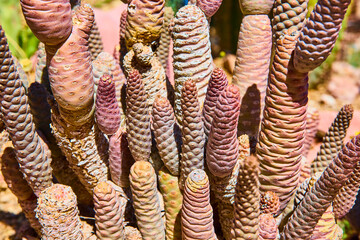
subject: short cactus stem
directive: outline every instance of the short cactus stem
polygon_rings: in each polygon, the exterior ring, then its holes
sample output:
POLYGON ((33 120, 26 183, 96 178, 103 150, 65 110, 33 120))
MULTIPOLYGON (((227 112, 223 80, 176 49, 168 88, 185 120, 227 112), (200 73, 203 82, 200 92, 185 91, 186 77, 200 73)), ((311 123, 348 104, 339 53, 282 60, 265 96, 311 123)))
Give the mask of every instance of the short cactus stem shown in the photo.
POLYGON ((262 213, 267 213, 274 214, 278 212, 280 205, 279 197, 273 192, 269 191, 262 194, 261 193, 260 204, 260 208, 262 213))
POLYGON ((181 211, 182 235, 182 240, 199 240, 206 239, 213 240, 217 239, 214 229, 213 222, 213 212, 212 208, 210 204, 210 194, 209 181, 205 171, 198 169, 191 172, 188 176, 185 185, 184 191, 183 206, 181 211))
POLYGON ((272 0, 258 0, 254 1, 250 0, 239 0, 240 9, 244 15, 259 15, 261 14, 268 15, 273 7, 274 1, 272 0))
POLYGON ((137 161, 132 165, 130 172, 130 185, 132 192, 133 201, 133 205, 135 212, 139 229, 144 240, 165 240, 165 227, 161 212, 160 198, 159 197, 157 187, 157 181, 155 171, 151 164, 146 161, 137 161))
POLYGON ((96 232, 99 239, 110 240, 125 239, 125 230, 124 217, 125 207, 127 200, 122 194, 124 195, 123 190, 110 181, 100 182, 94 189, 94 200, 95 220, 96 232))
POLYGON ((38 200, 38 205, 35 211, 41 225, 42 239, 46 240, 55 239, 71 239, 78 240, 83 239, 82 224, 79 217, 79 211, 77 205, 76 196, 71 189, 71 187, 59 184, 55 184, 40 193, 38 200))
POLYGON ((279 231, 275 220, 272 214, 268 213, 261 213, 259 217, 259 236, 258 240, 277 240, 278 238, 279 231))

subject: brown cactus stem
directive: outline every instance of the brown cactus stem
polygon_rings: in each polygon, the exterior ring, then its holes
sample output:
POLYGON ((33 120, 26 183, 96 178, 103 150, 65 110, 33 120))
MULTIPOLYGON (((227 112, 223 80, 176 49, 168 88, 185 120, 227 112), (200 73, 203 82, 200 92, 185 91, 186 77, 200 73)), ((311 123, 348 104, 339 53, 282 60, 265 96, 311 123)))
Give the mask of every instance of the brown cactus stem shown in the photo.
POLYGON ((158 42, 161 32, 161 28, 163 23, 163 19, 165 0, 153 0, 149 1, 143 0, 133 0, 129 2, 127 12, 127 17, 125 37, 127 50, 130 50, 135 43, 143 42, 146 45, 151 45, 154 41, 158 42))
POLYGON ((260 208, 262 213, 269 213, 274 214, 278 212, 280 205, 279 197, 273 192, 269 191, 262 194, 261 193, 260 204, 260 208))
POLYGON ((266 213, 261 213, 259 217, 259 236, 258 240, 275 240, 279 239, 277 237, 279 233, 277 225, 275 220, 272 214, 266 213))
POLYGON ((257 148, 257 156, 260 161, 260 188, 261 192, 271 191, 277 194, 280 199, 280 208, 278 214, 284 209, 295 191, 299 181, 302 156, 302 148, 305 136, 306 126, 306 113, 308 98, 308 81, 307 74, 302 74, 293 69, 292 62, 290 59, 298 34, 294 32, 289 31, 289 35, 285 35, 278 39, 273 65, 272 65, 264 112, 264 117, 261 126, 257 148))
POLYGON ((90 31, 88 43, 89 43, 89 49, 91 53, 91 59, 94 60, 95 60, 100 53, 104 51, 103 43, 102 40, 96 21, 94 21, 90 31))
POLYGON ((100 130, 105 134, 109 135, 113 135, 117 131, 120 126, 121 119, 120 110, 117 101, 116 96, 116 92, 115 83, 111 75, 105 74, 100 78, 96 95, 96 99, 95 108, 96 108, 95 113, 96 122, 100 130))
POLYGON ((336 218, 337 219, 341 219, 345 217, 345 216, 355 204, 356 197, 358 194, 360 186, 360 163, 358 163, 355 168, 353 173, 350 176, 343 187, 340 190, 335 198, 333 202, 334 214, 336 218))
POLYGON ((203 112, 204 132, 205 130, 206 137, 208 137, 213 119, 213 116, 214 110, 216 106, 217 101, 221 93, 226 87, 228 84, 227 76, 223 70, 219 68, 215 68, 212 73, 211 77, 206 94, 205 100, 204 103, 203 112))
POLYGON ((253 156, 249 156, 243 163, 240 169, 237 182, 236 189, 234 208, 234 215, 233 228, 231 232, 232 236, 232 239, 257 239, 259 231, 258 230, 258 218, 260 214, 260 202, 259 179, 259 167, 258 159, 253 156))
POLYGON ((92 205, 92 197, 84 188, 77 177, 71 169, 68 162, 66 158, 62 153, 53 134, 52 134, 50 125, 51 121, 50 105, 47 100, 50 96, 43 85, 37 82, 31 84, 28 90, 29 105, 30 105, 36 127, 42 133, 45 138, 44 140, 48 146, 51 152, 51 157, 52 159, 51 166, 53 169, 53 173, 57 180, 62 184, 71 186, 78 198, 78 202, 87 205, 92 205))
POLYGON ((125 228, 124 219, 125 207, 127 200, 124 196, 121 196, 123 190, 110 181, 105 182, 100 182, 94 189, 94 202, 95 218, 96 234, 99 239, 110 240, 125 239, 125 228))
POLYGON ((131 167, 130 174, 130 184, 132 192, 133 200, 133 205, 135 212, 139 229, 144 240, 152 240, 165 239, 165 227, 163 219, 161 215, 161 211, 160 200, 159 195, 157 190, 156 175, 154 169, 149 162, 145 161, 138 161, 131 167))
POLYGON ((127 16, 127 9, 126 9, 121 13, 120 22, 120 28, 119 43, 120 47, 119 52, 119 60, 120 66, 124 71, 123 66, 123 59, 127 52, 126 44, 125 39, 126 26, 127 16))
POLYGON ((215 107, 206 150, 206 160, 208 168, 213 175, 219 177, 225 177, 231 174, 238 158, 239 150, 239 144, 237 138, 237 125, 240 107, 240 93, 239 88, 234 85, 228 85, 223 92, 221 92, 215 107))
POLYGON ((238 129, 239 134, 247 134, 250 138, 253 153, 256 143, 259 130, 260 119, 262 118, 262 113, 264 106, 269 71, 272 41, 272 31, 269 17, 266 15, 248 15, 243 18, 240 30, 239 35, 233 79, 233 84, 239 87, 242 99, 240 113, 238 129))
POLYGON ((60 114, 64 120, 74 126, 80 126, 92 120, 94 105, 94 87, 93 76, 91 66, 91 55, 88 48, 88 40, 89 34, 94 18, 93 11, 89 5, 81 5, 77 9, 73 19, 73 30, 70 36, 49 61, 49 77, 53 94, 59 106, 60 114))
POLYGON ((36 207, 37 203, 37 198, 28 184, 23 177, 23 175, 20 171, 18 161, 17 163, 15 152, 13 148, 7 147, 4 151, 1 157, 1 169, 4 179, 12 193, 18 198, 18 201, 25 215, 29 222, 31 227, 40 235, 41 226, 38 220, 35 216, 35 212, 34 211, 36 207))
POLYGON ((210 196, 209 181, 207 176, 205 172, 201 169, 197 169, 192 171, 189 175, 186 180, 184 192, 183 205, 181 212, 182 235, 182 239, 186 240, 205 239, 217 239, 214 231, 213 220, 213 212, 212 208, 210 204, 210 196))
POLYGON ((156 97, 160 95, 163 97, 167 97, 166 84, 166 78, 165 71, 157 57, 150 46, 144 45, 141 43, 136 43, 130 51, 126 55, 124 58, 123 65, 125 70, 125 74, 129 74, 133 69, 137 69, 141 75, 145 90, 148 96, 148 101, 151 110, 156 97))
POLYGON ((310 149, 311 148, 315 138, 315 136, 317 132, 320 120, 319 112, 317 109, 313 108, 309 108, 307 112, 306 127, 306 136, 303 149, 303 156, 307 156, 310 149))
POLYGON ((300 32, 302 28, 308 11, 307 7, 308 3, 308 0, 294 0, 296 1, 288 0, 275 0, 273 11, 273 15, 272 24, 276 39, 280 37, 280 36, 288 31, 288 29, 295 27, 300 32))
POLYGON ((323 139, 323 143, 321 144, 320 149, 311 165, 311 175, 315 174, 316 172, 320 172, 324 171, 327 166, 329 165, 333 158, 335 158, 341 149, 343 145, 343 139, 345 138, 347 130, 349 126, 353 116, 353 108, 350 104, 342 107, 325 135, 323 139))
POLYGON ((41 225, 42 239, 46 240, 55 239, 83 239, 82 224, 79 217, 79 213, 77 205, 76 196, 68 185, 55 184, 40 193, 38 200, 38 205, 35 211, 41 225))
POLYGON ((147 100, 148 96, 145 91, 142 81, 140 73, 135 69, 130 72, 127 79, 126 96, 126 124, 128 136, 128 141, 130 150, 136 162, 141 160, 148 161, 151 151, 151 140, 150 117, 150 111, 149 104, 147 100))
POLYGON ((54 48, 50 54, 54 54, 58 46, 65 42, 71 33, 72 29, 71 8, 70 2, 67 0, 34 0, 21 0, 20 3, 22 8, 23 14, 28 25, 36 37, 42 42, 50 48, 54 48))
POLYGON ((268 15, 273 7, 274 1, 272 0, 258 0, 254 1, 248 0, 239 0, 239 2, 240 8, 244 16, 245 15, 259 15, 261 14, 268 15))
POLYGON ((201 117, 200 106, 199 106, 197 89, 195 82, 191 80, 187 80, 184 85, 182 92, 182 98, 181 98, 183 118, 182 121, 182 150, 180 164, 180 188, 183 189, 187 177, 193 170, 198 169, 204 169, 204 155, 205 137, 203 123, 201 117))
POLYGON ((174 175, 178 176, 180 172, 180 168, 179 167, 180 163, 179 161, 180 143, 178 143, 178 139, 176 137, 176 128, 178 128, 175 122, 174 112, 170 103, 167 99, 159 96, 155 100, 153 106, 152 121, 154 132, 155 138, 161 159, 164 163, 168 170, 174 175))
POLYGON ((297 71, 302 72, 307 72, 311 71, 323 63, 330 54, 334 46, 340 30, 342 22, 348 7, 351 1, 349 0, 342 1, 338 0, 333 1, 331 0, 322 0, 317 2, 308 20, 302 30, 299 39, 298 39, 294 53, 294 65, 297 71))
POLYGON ((197 6, 203 11, 207 18, 211 18, 218 10, 220 7, 222 3, 222 0, 197 0, 196 3, 197 6))
POLYGON ((179 180, 177 176, 172 175, 166 167, 162 167, 159 171, 159 186, 164 200, 165 210, 165 217, 166 221, 165 225, 166 229, 166 239, 173 240, 178 240, 182 239, 181 230, 181 215, 180 213, 182 205, 183 200, 183 196, 180 190, 179 185, 179 180))
POLYGON ((182 117, 181 98, 183 85, 188 79, 192 79, 196 84, 198 91, 198 96, 200 107, 202 107, 204 102, 207 86, 210 79, 213 68, 213 62, 211 52, 209 37, 209 30, 208 23, 204 14, 201 9, 194 5, 188 5, 181 8, 176 14, 174 21, 174 26, 172 31, 173 43, 173 66, 175 81, 175 105, 174 109, 177 120, 181 125, 182 117))
POLYGON ((296 209, 286 225, 280 239, 309 239, 317 223, 323 214, 330 205, 338 192, 345 183, 351 174, 354 172, 354 168, 360 160, 360 135, 357 135, 342 148, 337 157, 333 160, 303 199, 300 204, 296 209))
POLYGON ((131 154, 128 144, 127 137, 127 133, 120 128, 117 133, 111 136, 109 142, 109 164, 111 176, 111 180, 117 185, 121 187, 126 188, 130 186, 129 177, 130 169, 132 165, 135 161, 131 154))
POLYGON ((43 190, 52 185, 52 170, 50 165, 51 161, 50 151, 46 145, 36 132, 35 126, 25 90, 20 79, 12 58, 4 31, 0 25, 0 96, 2 117, 13 144, 20 167, 20 169, 29 185, 37 196, 43 190))
POLYGON ((51 93, 51 89, 49 79, 48 72, 48 68, 46 65, 46 55, 45 46, 44 44, 40 42, 39 44, 37 54, 36 52, 37 57, 37 61, 35 71, 35 82, 37 82, 43 84, 48 92, 51 93))
POLYGON ((169 52, 171 36, 171 32, 169 31, 169 27, 174 17, 174 12, 171 7, 164 7, 164 20, 163 25, 161 31, 159 46, 156 51, 156 53, 164 69, 166 69, 167 65, 167 61, 169 56, 169 52))

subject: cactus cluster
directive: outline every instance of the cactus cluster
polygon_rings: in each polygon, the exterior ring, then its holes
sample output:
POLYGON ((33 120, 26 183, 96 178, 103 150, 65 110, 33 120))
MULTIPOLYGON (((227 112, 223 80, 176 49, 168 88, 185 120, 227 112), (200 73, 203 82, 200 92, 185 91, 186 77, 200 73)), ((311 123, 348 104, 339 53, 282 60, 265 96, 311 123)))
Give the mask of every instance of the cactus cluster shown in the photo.
POLYGON ((20 0, 24 16, 30 28, 42 43, 39 47, 36 80, 26 91, 21 74, 9 49, 4 31, 0 25, 0 91, 1 131, 12 139, 12 145, 4 150, 1 159, 1 170, 10 189, 16 196, 31 226, 42 239, 197 239, 201 240, 216 239, 340 239, 342 234, 336 220, 346 217, 354 204, 360 183, 360 134, 344 145, 343 142, 354 111, 349 104, 342 108, 325 137, 316 160, 306 158, 315 136, 319 119, 318 112, 308 109, 308 73, 324 61, 330 53, 338 34, 349 1, 331 0, 319 0, 309 19, 305 20, 307 0, 238 0, 244 17, 240 28, 236 64, 232 81, 227 79, 225 72, 214 65, 210 51, 209 22, 222 3, 218 0, 203 0, 191 1, 175 13, 165 6, 164 0, 133 0, 128 2, 127 10, 121 13, 120 41, 113 55, 102 52, 102 41, 95 23, 93 10, 89 4, 70 4, 70 0, 20 0))

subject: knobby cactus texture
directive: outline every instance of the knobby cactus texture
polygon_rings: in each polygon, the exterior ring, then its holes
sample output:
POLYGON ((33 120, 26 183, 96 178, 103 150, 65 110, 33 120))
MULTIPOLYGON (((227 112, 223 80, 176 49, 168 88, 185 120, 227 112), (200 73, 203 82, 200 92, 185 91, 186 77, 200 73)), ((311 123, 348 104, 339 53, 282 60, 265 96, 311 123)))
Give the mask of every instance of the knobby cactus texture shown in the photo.
POLYGON ((157 181, 155 171, 151 164, 145 161, 138 161, 133 164, 130 173, 130 184, 132 192, 133 200, 133 205, 135 212, 139 229, 144 240, 159 240, 157 239, 165 240, 165 227, 161 212, 160 200, 157 189, 157 181))
POLYGON ((187 80, 184 85, 182 89, 182 96, 181 101, 183 117, 182 122, 183 126, 182 127, 182 150, 180 164, 180 188, 183 189, 186 180, 188 176, 193 170, 198 169, 204 169, 204 155, 205 137, 204 130, 197 93, 197 88, 195 82, 191 80, 187 80))
POLYGON ((202 107, 204 102, 207 86, 210 79, 213 68, 209 36, 208 23, 204 14, 197 6, 191 5, 187 5, 179 10, 176 14, 172 34, 174 42, 173 64, 175 77, 175 114, 178 121, 180 124, 182 121, 182 117, 181 100, 182 88, 184 84, 188 79, 192 79, 196 84, 198 91, 198 97, 200 106, 202 107))
POLYGON ((197 0, 196 3, 197 6, 203 11, 207 18, 211 18, 217 11, 221 5, 222 4, 222 0, 215 0, 217 1, 211 0, 197 0))
POLYGON ((272 215, 273 214, 265 213, 261 213, 259 217, 259 240, 277 240, 278 238, 278 231, 279 233, 277 226, 276 221, 272 215))
POLYGON ((343 139, 345 138, 347 130, 349 126, 353 116, 353 109, 352 105, 345 105, 339 112, 324 137, 321 145, 320 150, 311 165, 311 173, 312 175, 318 172, 323 172, 325 169, 336 156, 341 149, 343 145, 343 139))
POLYGON ((183 206, 181 212, 181 222, 183 238, 181 239, 188 240, 195 239, 199 240, 204 239, 214 240, 217 239, 214 231, 213 220, 213 212, 212 208, 210 204, 210 193, 209 182, 208 178, 206 174, 203 170, 198 169, 191 172, 187 178, 185 184, 183 206))
POLYGON ((26 94, 18 73, 14 64, 4 31, 0 25, 0 96, 2 117, 13 144, 20 167, 21 172, 23 173, 26 180, 37 196, 44 190, 52 185, 52 170, 50 165, 51 161, 50 151, 47 146, 36 131, 35 126, 28 102, 28 98, 26 94))
POLYGON ((239 0, 240 9, 244 15, 262 15, 260 14, 268 15, 273 6, 274 1, 270 0, 254 0, 256 1, 248 0, 239 0))
POLYGON ((281 235, 281 239, 308 239, 312 233, 318 221, 329 206, 342 186, 354 170, 354 168, 360 160, 360 133, 344 146, 337 156, 325 170, 321 176, 316 182, 315 184, 305 196, 290 218, 281 235))

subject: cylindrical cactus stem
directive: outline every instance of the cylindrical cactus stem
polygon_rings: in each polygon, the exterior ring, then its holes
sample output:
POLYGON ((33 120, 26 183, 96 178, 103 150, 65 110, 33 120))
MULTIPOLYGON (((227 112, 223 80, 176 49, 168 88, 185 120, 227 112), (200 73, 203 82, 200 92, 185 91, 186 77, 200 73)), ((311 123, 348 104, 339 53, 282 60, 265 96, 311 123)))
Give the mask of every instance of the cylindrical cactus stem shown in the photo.
POLYGON ((175 78, 175 116, 180 124, 182 120, 181 97, 183 85, 188 79, 192 79, 196 84, 198 91, 198 95, 200 107, 202 107, 204 102, 207 86, 210 79, 213 68, 209 37, 208 23, 204 14, 201 9, 194 5, 188 5, 181 8, 176 14, 174 21, 174 25, 172 33, 174 42, 173 52, 173 63, 175 78))
POLYGON ((204 129, 200 109, 196 84, 193 80, 187 80, 184 84, 182 91, 181 106, 182 104, 182 143, 182 150, 180 164, 180 188, 183 189, 186 180, 191 171, 198 169, 204 169, 204 154, 205 138, 204 129))
POLYGON ((127 133, 121 129, 119 129, 118 132, 111 136, 109 140, 109 165, 110 169, 111 179, 115 184, 121 187, 126 188, 130 186, 129 177, 130 169, 132 165, 135 161, 131 154, 128 144, 127 137, 127 133))
POLYGON ((213 117, 206 150, 206 160, 208 168, 212 175, 219 177, 225 177, 231 174, 238 158, 239 150, 239 144, 237 138, 237 125, 240 111, 240 93, 239 88, 234 85, 229 85, 220 93, 213 113, 213 117))
POLYGON ((100 78, 96 95, 95 114, 96 122, 100 130, 104 133, 108 135, 113 135, 117 131, 120 126, 121 119, 120 110, 117 101, 116 96, 116 92, 115 83, 111 75, 105 74, 100 78))
POLYGON ((156 53, 160 62, 165 70, 167 66, 167 62, 169 54, 170 42, 171 38, 171 34, 169 30, 169 27, 174 17, 174 12, 171 7, 165 7, 164 10, 164 21, 162 26, 159 44, 159 46, 156 51, 156 53))
POLYGON ((301 32, 301 34, 297 42, 294 52, 294 66, 298 72, 307 72, 311 71, 322 64, 330 54, 334 46, 340 31, 341 25, 348 7, 351 1, 349 0, 342 1, 338 0, 319 0, 316 4, 301 32))
POLYGON ((55 49, 52 49, 50 54, 54 54, 56 50, 56 47, 64 43, 71 33, 72 29, 72 17, 71 6, 69 0, 22 0, 20 1, 23 13, 23 14, 28 25, 36 37, 48 47, 52 48, 55 47, 55 49))
POLYGON ((277 194, 280 199, 280 207, 278 214, 286 207, 298 185, 300 175, 302 155, 302 148, 305 137, 306 125, 306 113, 308 98, 308 81, 307 74, 298 73, 292 66, 291 55, 298 35, 297 32, 292 32, 293 28, 285 35, 278 39, 274 60, 272 65, 267 93, 263 119, 257 147, 257 156, 260 161, 260 169, 261 173, 260 181, 261 185, 260 188, 261 192, 271 191, 277 194))
POLYGON ((42 239, 46 240, 55 239, 72 239, 77 240, 83 239, 82 225, 79 216, 79 209, 78 211, 76 196, 69 186, 59 184, 55 184, 40 193, 38 200, 38 205, 35 211, 41 225, 42 239))
POLYGON ((310 238, 310 240, 340 240, 342 239, 343 231, 336 223, 335 217, 333 211, 333 207, 329 206, 325 212, 319 220, 310 238))
POLYGON ((118 50, 119 56, 119 62, 120 66, 124 71, 123 66, 123 59, 127 52, 126 44, 125 39, 126 26, 127 18, 127 9, 124 9, 121 14, 120 21, 120 28, 119 41, 120 49, 118 50))
POLYGON ((35 216, 35 212, 34 211, 36 207, 37 203, 37 198, 28 184, 23 177, 23 174, 20 172, 14 149, 7 147, 4 151, 1 157, 1 169, 4 179, 12 193, 18 198, 18 201, 25 215, 29 222, 31 227, 39 234, 41 233, 41 226, 38 220, 35 216))
POLYGON ((222 91, 226 88, 228 84, 228 80, 226 75, 224 71, 223 70, 219 68, 215 68, 212 73, 211 76, 207 90, 205 99, 204 103, 203 112, 204 132, 205 130, 206 137, 208 137, 213 119, 214 110, 216 106, 217 101, 222 91))
POLYGON ((347 130, 349 126, 353 116, 353 108, 350 104, 342 107, 325 135, 323 139, 323 143, 321 144, 320 149, 311 165, 311 173, 312 175, 318 172, 323 172, 325 169, 336 156, 343 146, 343 139, 345 138, 347 130))
POLYGON ((160 37, 163 20, 165 0, 153 0, 149 1, 143 0, 133 0, 129 2, 127 12, 127 17, 125 37, 127 49, 130 50, 135 43, 141 42, 147 45, 153 44, 154 41, 158 42, 160 37))
POLYGON ((48 72, 48 68, 46 65, 46 55, 45 46, 44 44, 40 42, 38 47, 38 51, 36 52, 37 60, 35 71, 35 82, 42 83, 46 88, 49 93, 51 93, 51 89, 50 85, 48 72))
POLYGON ((333 160, 300 203, 287 223, 281 236, 282 239, 308 239, 311 235, 317 223, 323 214, 330 205, 338 192, 353 172, 356 165, 360 160, 360 134, 359 134, 346 144, 339 153, 337 157, 333 160))
POLYGON ((159 172, 159 186, 164 200, 165 210, 165 217, 166 221, 165 225, 166 233, 166 239, 173 240, 178 240, 182 239, 181 234, 181 215, 180 213, 182 205, 183 197, 179 187, 179 181, 178 177, 173 175, 169 171, 166 167, 162 167, 159 172))
POLYGON ((336 219, 340 219, 344 218, 347 213, 348 213, 355 203, 356 197, 358 194, 360 187, 360 161, 356 166, 353 173, 350 176, 343 187, 340 190, 334 200, 333 203, 334 212, 336 219))
POLYGON ((160 95, 163 97, 167 97, 166 84, 166 78, 165 71, 152 49, 151 46, 144 45, 141 43, 136 43, 130 51, 126 55, 123 62, 123 66, 127 75, 134 69, 137 69, 141 75, 145 90, 148 96, 148 100, 149 104, 151 110, 156 97, 160 95))
POLYGON ((259 179, 259 167, 258 159, 252 155, 245 159, 245 160, 240 168, 237 182, 236 189, 234 208, 234 215, 233 228, 231 232, 232 236, 232 239, 257 239, 258 235, 258 218, 260 214, 260 202, 259 179))
POLYGON ((289 28, 295 27, 299 31, 301 31, 308 11, 307 7, 308 3, 308 0, 275 0, 273 11, 273 15, 272 24, 276 39, 280 37, 283 34, 287 32, 289 28))
POLYGON ((174 112, 170 103, 166 98, 158 96, 153 104, 152 121, 154 132, 155 138, 161 159, 164 163, 167 169, 174 175, 178 176, 180 172, 180 168, 179 167, 180 163, 179 156, 180 145, 176 137, 176 128, 177 126, 175 120, 174 112))
POLYGON ((240 29, 237 49, 233 80, 233 84, 239 87, 242 99, 240 113, 238 129, 239 134, 248 134, 251 140, 252 152, 256 143, 259 130, 259 126, 265 104, 265 98, 269 72, 270 60, 272 44, 272 31, 269 17, 266 15, 248 15, 243 18, 240 29))
POLYGON ((125 204, 126 206, 127 199, 121 196, 123 190, 110 181, 100 182, 94 189, 94 202, 95 218, 96 234, 99 239, 112 240, 125 239, 125 233, 124 229, 125 227, 124 220, 125 204))
POLYGON ((29 185, 37 196, 43 190, 52 185, 52 170, 50 165, 51 161, 50 151, 45 143, 39 136, 36 131, 35 126, 28 102, 28 98, 23 87, 12 58, 4 31, 0 25, 0 92, 2 117, 13 144, 20 167, 20 169, 29 185))
POLYGON ((197 6, 203 11, 207 18, 211 18, 218 10, 220 7, 222 3, 222 0, 197 0, 196 3, 197 6))
POLYGON ((89 49, 91 53, 91 59, 94 60, 95 60, 100 53, 104 51, 103 43, 102 40, 96 21, 94 21, 92 26, 91 29, 88 42, 89 44, 89 49))
POLYGON ((273 192, 269 191, 268 191, 263 194, 261 194, 260 202, 260 206, 261 212, 266 214, 267 213, 274 214, 278 212, 280 205, 279 197, 273 192))
POLYGON ((128 136, 128 141, 130 150, 136 162, 141 160, 148 161, 151 151, 151 138, 150 115, 150 111, 149 104, 147 100, 148 96, 145 91, 144 85, 142 82, 141 76, 138 70, 134 69, 134 70, 130 72, 127 79, 126 96, 126 125, 128 136))
POLYGON ((277 240, 279 232, 277 224, 272 214, 266 213, 262 213, 259 217, 259 236, 258 240, 277 240))
POLYGON ((210 204, 210 195, 209 182, 208 177, 204 171, 200 169, 196 169, 191 172, 188 176, 186 180, 184 191, 183 202, 181 213, 182 235, 182 239, 187 240, 200 240, 204 239, 213 240, 217 239, 214 229, 213 222, 213 210, 210 204))
POLYGON ((161 212, 160 200, 157 189, 157 182, 156 175, 154 169, 150 163, 146 161, 138 161, 131 167, 130 174, 130 184, 132 192, 133 200, 133 205, 135 212, 139 229, 144 240, 155 240, 159 239, 164 240, 165 238, 165 227, 161 212))
POLYGON ((274 1, 272 0, 257 0, 253 1, 249 0, 239 0, 239 2, 240 8, 244 16, 245 15, 268 15, 273 7, 274 1))
POLYGON ((59 110, 62 117, 70 124, 74 126, 80 126, 92 120, 94 105, 94 83, 91 65, 91 55, 88 49, 88 38, 92 23, 94 19, 93 11, 89 5, 81 5, 76 11, 73 17, 73 30, 70 36, 49 61, 49 77, 53 94, 59 106, 59 110))
POLYGON ((304 144, 303 149, 303 156, 307 156, 310 149, 314 141, 318 128, 320 120, 319 112, 317 109, 313 108, 309 108, 307 112, 306 125, 306 135, 304 144))

